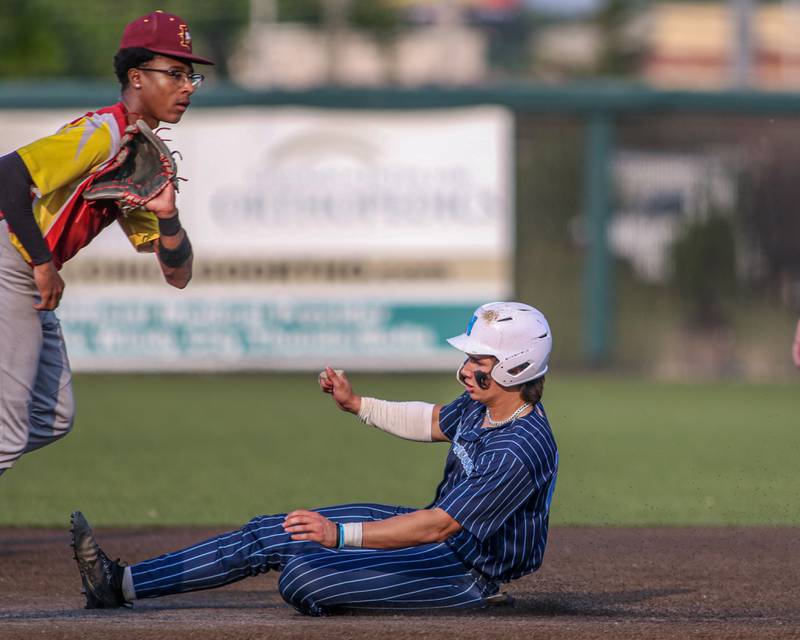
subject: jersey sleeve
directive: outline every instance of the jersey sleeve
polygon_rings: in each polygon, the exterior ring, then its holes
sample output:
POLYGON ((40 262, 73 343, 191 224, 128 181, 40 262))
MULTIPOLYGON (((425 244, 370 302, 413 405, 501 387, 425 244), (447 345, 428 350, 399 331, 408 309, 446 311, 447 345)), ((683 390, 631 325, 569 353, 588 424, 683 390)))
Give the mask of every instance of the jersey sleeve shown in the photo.
POLYGON ((160 237, 158 222, 156 215, 148 210, 141 208, 132 211, 118 219, 120 226, 135 249, 140 252, 150 252, 154 251, 154 241, 160 237))
POLYGON ((87 175, 111 157, 113 144, 112 135, 106 122, 98 121, 91 117, 84 117, 76 122, 67 125, 54 134, 40 139, 18 149, 17 152, 25 164, 37 189, 41 195, 46 195, 87 175))
POLYGON ((489 452, 478 458, 474 472, 466 477, 434 505, 444 510, 466 530, 483 542, 493 535, 511 515, 531 497, 536 488, 528 468, 513 452, 506 450, 489 452))
POLYGON ((439 418, 439 428, 448 440, 452 442, 457 430, 459 422, 469 400, 469 396, 466 392, 448 404, 443 406, 440 411, 439 418))

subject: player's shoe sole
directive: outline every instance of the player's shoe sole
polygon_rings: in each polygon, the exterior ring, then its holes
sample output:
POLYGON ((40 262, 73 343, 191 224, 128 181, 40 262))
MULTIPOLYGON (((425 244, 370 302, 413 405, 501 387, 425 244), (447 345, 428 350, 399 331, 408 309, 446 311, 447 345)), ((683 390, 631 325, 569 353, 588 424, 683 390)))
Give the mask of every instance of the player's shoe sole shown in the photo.
POLYGON ((123 568, 118 562, 110 560, 98 545, 88 522, 80 511, 76 511, 71 516, 71 527, 72 545, 81 578, 87 609, 127 607, 133 606, 123 598, 121 586, 123 568))

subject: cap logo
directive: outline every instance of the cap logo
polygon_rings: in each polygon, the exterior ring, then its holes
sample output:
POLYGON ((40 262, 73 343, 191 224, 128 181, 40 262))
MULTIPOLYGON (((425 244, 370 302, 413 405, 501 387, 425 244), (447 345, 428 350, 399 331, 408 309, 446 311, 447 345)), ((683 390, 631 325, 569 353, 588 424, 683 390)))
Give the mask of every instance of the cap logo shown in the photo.
POLYGON ((187 25, 185 24, 179 25, 179 29, 180 45, 186 48, 191 50, 191 35, 187 25))
POLYGON ((477 320, 477 315, 473 315, 467 326, 466 335, 471 335, 471 332, 477 320))
POLYGON ((490 309, 482 312, 482 319, 487 323, 491 323, 497 321, 500 315, 494 309, 490 309))

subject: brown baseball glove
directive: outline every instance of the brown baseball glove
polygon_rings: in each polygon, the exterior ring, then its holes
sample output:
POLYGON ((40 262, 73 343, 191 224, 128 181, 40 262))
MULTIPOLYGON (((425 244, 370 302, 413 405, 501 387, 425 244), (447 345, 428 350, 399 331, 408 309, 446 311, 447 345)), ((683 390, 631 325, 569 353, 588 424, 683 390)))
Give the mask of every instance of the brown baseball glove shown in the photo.
POLYGON ((120 149, 113 161, 99 172, 83 193, 83 198, 90 201, 103 200, 114 200, 123 214, 140 207, 163 191, 170 181, 178 191, 177 167, 172 153, 165 144, 142 119, 138 119, 135 124, 128 126, 122 139, 120 149))

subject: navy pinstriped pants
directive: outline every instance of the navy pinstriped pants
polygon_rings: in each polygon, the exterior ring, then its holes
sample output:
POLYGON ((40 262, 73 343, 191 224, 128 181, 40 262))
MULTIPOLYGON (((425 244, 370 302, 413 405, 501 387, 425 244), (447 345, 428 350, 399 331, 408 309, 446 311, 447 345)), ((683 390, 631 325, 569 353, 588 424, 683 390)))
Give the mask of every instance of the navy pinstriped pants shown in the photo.
MULTIPOLYGON (((148 598, 217 587, 271 570, 283 571, 278 584, 282 597, 300 612, 313 615, 322 615, 347 610, 426 610, 470 607, 482 604, 485 599, 498 591, 498 585, 480 576, 461 562, 444 542, 390 550, 358 549, 330 549, 313 542, 292 540, 282 527, 285 514, 257 516, 241 528, 178 551, 132 565, 131 570, 137 598, 148 598)), ((335 522, 365 522, 384 519, 414 510, 409 508, 374 504, 351 504, 324 508, 315 510, 335 522)))

